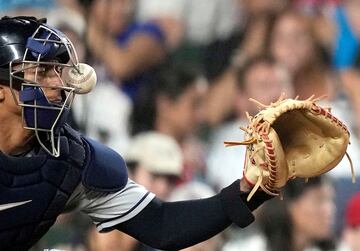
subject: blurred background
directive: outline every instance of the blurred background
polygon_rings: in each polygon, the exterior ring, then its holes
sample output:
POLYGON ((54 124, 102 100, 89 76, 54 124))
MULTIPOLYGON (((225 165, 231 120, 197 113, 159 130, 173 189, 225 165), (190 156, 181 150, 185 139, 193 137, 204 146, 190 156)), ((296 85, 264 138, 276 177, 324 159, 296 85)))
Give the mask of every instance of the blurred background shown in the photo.
MULTIPOLYGON (((213 195, 242 175, 245 147, 224 148, 223 141, 241 141, 244 135, 239 127, 248 123, 245 113, 254 114, 258 111, 257 105, 247 100, 251 97, 265 104, 275 101, 283 91, 287 97, 306 99, 313 94, 317 96, 326 95, 320 104, 332 108, 332 112, 347 125, 351 133, 351 144, 347 150, 354 163, 356 175, 359 173, 360 95, 360 0, 6 0, 1 0, 0 7, 1 16, 28 15, 48 18, 48 23, 68 35, 76 47, 80 60, 91 64, 97 71, 98 83, 94 91, 88 95, 76 97, 70 123, 85 134, 98 140, 118 151, 126 160, 131 178, 167 201, 203 198, 213 195)), ((265 250, 276 251, 330 250, 353 251, 360 249, 360 183, 351 184, 350 164, 345 159, 326 176, 312 179, 308 182, 299 179, 291 182, 283 191, 284 200, 275 199, 256 210, 257 221, 247 229, 241 230, 233 226, 208 241, 187 249, 199 251, 265 250)), ((129 251, 154 250, 121 233, 98 234, 88 218, 76 212, 62 215, 54 227, 37 245, 34 250, 55 248, 70 251, 129 251)))

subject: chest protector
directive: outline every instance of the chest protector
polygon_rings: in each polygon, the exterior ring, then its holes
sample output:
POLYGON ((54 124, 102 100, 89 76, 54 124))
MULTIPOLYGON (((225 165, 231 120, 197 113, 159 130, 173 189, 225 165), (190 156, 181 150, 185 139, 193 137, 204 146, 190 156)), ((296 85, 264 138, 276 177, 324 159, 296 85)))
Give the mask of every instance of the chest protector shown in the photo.
POLYGON ((120 156, 105 146, 83 138, 75 131, 65 125, 61 138, 61 155, 57 158, 52 157, 44 151, 40 151, 37 155, 30 157, 14 157, 6 155, 0 152, 0 249, 10 251, 26 251, 43 236, 54 223, 63 210, 70 196, 81 181, 85 187, 96 191, 109 192, 120 191, 127 183, 127 174, 124 162, 120 156))

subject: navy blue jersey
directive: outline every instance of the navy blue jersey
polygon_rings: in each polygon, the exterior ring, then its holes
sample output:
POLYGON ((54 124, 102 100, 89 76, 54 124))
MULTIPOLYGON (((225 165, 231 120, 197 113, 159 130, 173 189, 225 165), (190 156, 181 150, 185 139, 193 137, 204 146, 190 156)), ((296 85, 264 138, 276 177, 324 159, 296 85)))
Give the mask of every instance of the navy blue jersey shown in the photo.
MULTIPOLYGON (((109 148, 89 139, 84 138, 78 133, 66 125, 61 134, 61 155, 57 158, 51 156, 42 150, 25 157, 14 157, 0 152, 0 241, 2 250, 20 251, 27 250, 45 234, 68 205, 73 204, 90 215, 98 226, 104 224, 117 224, 122 221, 121 215, 138 203, 141 199, 148 202, 151 197, 145 189, 137 188, 128 180, 126 167, 122 157, 109 148), (118 207, 118 213, 112 214, 101 208, 106 208, 107 203, 118 207), (92 194, 95 202, 90 207, 85 199, 85 194, 92 194), (136 196, 123 192, 124 188, 133 186, 136 196), (121 209, 119 197, 127 199, 128 206, 121 209), (133 205, 129 206, 132 201, 133 205)), ((140 211, 146 204, 136 210, 132 213, 140 211)))

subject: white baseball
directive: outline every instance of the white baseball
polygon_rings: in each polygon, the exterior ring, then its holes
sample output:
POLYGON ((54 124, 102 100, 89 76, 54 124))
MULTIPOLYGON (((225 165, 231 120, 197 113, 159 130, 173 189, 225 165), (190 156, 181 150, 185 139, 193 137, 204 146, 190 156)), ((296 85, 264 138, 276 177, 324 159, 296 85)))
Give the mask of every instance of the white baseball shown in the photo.
POLYGON ((75 88, 74 92, 77 94, 84 94, 88 93, 93 89, 96 84, 97 80, 96 72, 95 71, 90 65, 83 63, 79 63, 77 67, 77 69, 73 67, 68 67, 64 68, 62 76, 63 76, 63 80, 67 86, 75 88))

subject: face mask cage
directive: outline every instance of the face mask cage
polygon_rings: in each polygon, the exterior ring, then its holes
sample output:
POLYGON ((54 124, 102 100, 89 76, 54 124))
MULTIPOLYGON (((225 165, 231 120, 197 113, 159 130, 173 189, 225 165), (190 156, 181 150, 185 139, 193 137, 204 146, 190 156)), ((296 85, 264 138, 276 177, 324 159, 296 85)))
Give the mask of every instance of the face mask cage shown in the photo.
POLYGON ((60 130, 62 126, 66 121, 74 96, 74 88, 67 86, 62 79, 62 70, 66 67, 77 68, 79 64, 77 55, 73 45, 69 39, 59 31, 50 28, 45 25, 40 25, 29 39, 28 38, 24 55, 22 59, 10 62, 10 85, 12 94, 16 103, 22 107, 22 116, 24 128, 34 131, 37 139, 41 147, 54 157, 60 156, 60 130), (57 100, 52 100, 45 94, 50 91, 59 93, 57 100), (57 82, 46 80, 41 75, 49 71, 52 73, 52 78, 57 82))

